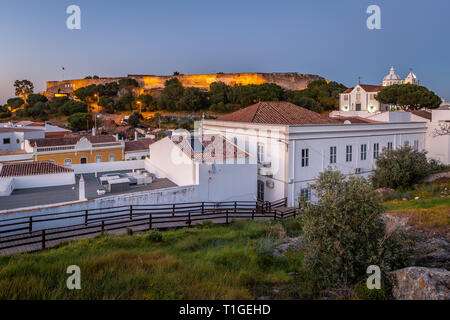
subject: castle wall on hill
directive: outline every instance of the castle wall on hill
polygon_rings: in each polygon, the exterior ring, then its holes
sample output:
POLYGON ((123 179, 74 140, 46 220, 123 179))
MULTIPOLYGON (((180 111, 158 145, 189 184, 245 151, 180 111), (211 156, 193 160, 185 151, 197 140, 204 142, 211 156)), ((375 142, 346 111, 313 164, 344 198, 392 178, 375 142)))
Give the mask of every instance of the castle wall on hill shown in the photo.
MULTIPOLYGON (((229 85, 246 85, 253 84, 274 83, 288 90, 304 90, 310 82, 324 78, 317 75, 293 73, 236 73, 224 74, 220 73, 218 74, 184 75, 168 76, 144 75, 128 75, 128 77, 136 80, 142 89, 146 90, 163 88, 165 81, 177 77, 184 87, 196 87, 202 89, 208 89, 211 83, 216 82, 223 82, 229 85)), ((117 82, 122 78, 101 78, 97 79, 84 79, 57 81, 47 81, 47 93, 52 94, 70 94, 73 90, 93 84, 105 84, 111 82, 117 82)))

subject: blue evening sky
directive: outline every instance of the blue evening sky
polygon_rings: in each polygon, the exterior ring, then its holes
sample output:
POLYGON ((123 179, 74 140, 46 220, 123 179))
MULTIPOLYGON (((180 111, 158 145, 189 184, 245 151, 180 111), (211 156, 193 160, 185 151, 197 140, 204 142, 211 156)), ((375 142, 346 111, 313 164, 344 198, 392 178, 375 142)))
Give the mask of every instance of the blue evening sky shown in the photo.
POLYGON ((349 86, 354 86, 359 75, 362 83, 378 84, 393 64, 400 76, 405 77, 412 67, 424 85, 450 101, 450 49, 449 32, 450 0, 338 0, 277 0, 223 0, 166 0, 162 1, 144 0, 117 1, 113 0, 0 0, 0 103, 5 103, 7 98, 14 96, 13 83, 15 79, 30 79, 35 85, 35 91, 44 90, 46 80, 62 80, 61 66, 66 68, 65 79, 82 78, 88 75, 111 76, 124 76, 128 74, 171 74, 174 70, 187 74, 230 72, 293 72, 317 74, 349 86), (66 8, 72 4, 80 5, 82 13, 82 30, 67 30, 66 25, 66 8), (372 4, 380 5, 382 16, 382 30, 368 30, 366 26, 366 8, 372 4))

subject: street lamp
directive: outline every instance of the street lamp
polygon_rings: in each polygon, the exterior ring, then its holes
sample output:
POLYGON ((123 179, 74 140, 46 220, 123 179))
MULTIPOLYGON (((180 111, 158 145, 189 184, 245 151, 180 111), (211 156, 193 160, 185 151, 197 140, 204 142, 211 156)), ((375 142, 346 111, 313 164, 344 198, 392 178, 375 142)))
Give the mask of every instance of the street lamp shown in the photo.
POLYGON ((140 109, 140 114, 142 114, 142 102, 141 101, 137 101, 138 104, 140 109))

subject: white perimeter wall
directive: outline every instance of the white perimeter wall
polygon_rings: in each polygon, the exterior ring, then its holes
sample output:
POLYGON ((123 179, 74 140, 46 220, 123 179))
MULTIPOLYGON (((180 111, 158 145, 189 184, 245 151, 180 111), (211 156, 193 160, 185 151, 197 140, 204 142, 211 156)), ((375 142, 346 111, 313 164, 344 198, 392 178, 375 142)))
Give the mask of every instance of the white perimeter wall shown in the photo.
POLYGON ((48 174, 44 175, 24 176, 18 177, 14 177, 14 189, 24 189, 33 188, 46 187, 66 185, 70 185, 75 184, 75 175, 72 171, 68 173, 48 174))
POLYGON ((202 201, 255 201, 257 196, 256 194, 257 178, 257 164, 215 164, 215 173, 213 173, 212 164, 199 164, 199 196, 202 201))
POLYGON ((76 174, 82 174, 99 172, 103 172, 124 170, 143 169, 145 166, 145 160, 134 160, 130 161, 125 161, 103 162, 98 163, 78 164, 74 164, 68 167, 72 168, 76 174))

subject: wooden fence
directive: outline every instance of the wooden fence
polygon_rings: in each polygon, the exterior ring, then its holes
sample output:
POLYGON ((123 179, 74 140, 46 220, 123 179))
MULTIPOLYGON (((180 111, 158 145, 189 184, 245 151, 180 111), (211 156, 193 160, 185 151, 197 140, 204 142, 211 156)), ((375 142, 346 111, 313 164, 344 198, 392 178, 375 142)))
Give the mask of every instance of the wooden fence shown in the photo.
POLYGON ((228 223, 234 219, 257 219, 274 220, 297 216, 298 212, 295 208, 286 208, 287 198, 272 202, 239 201, 233 202, 204 202, 152 205, 135 205, 79 211, 75 211, 13 218, 0 221, 0 252, 7 253, 14 251, 38 251, 57 244, 67 239, 78 239, 96 235, 106 232, 119 232, 129 228, 135 231, 145 231, 153 229, 160 229, 188 227, 208 221, 215 223, 228 223), (57 222, 64 226, 36 228, 38 226, 45 226, 57 222))

